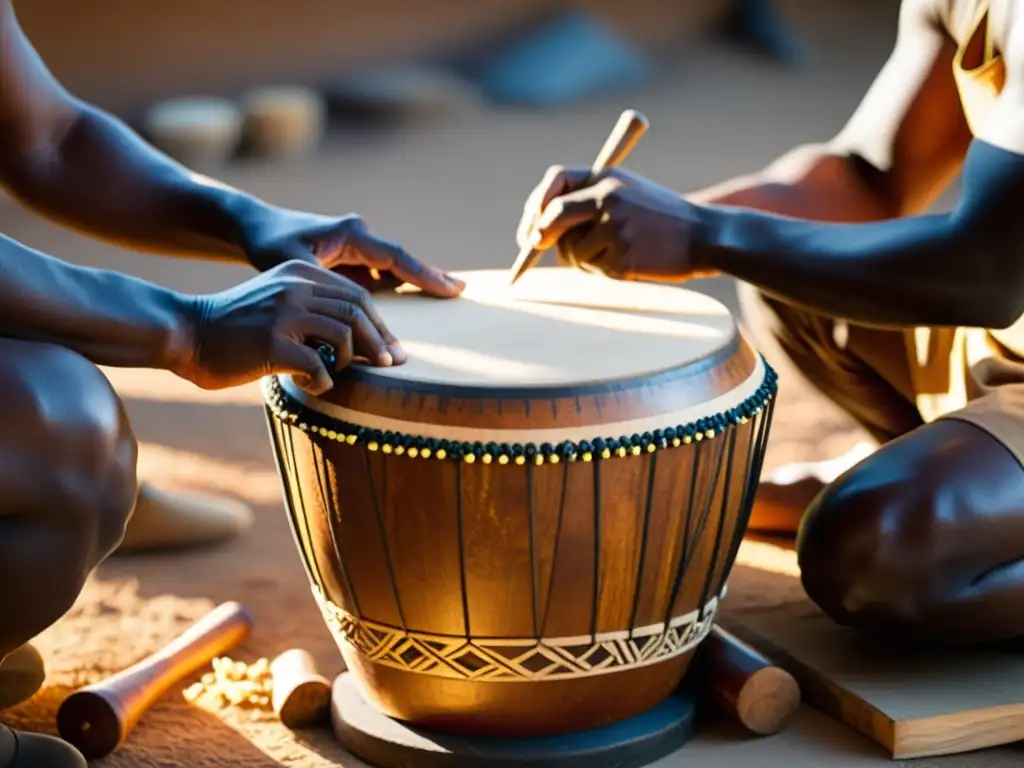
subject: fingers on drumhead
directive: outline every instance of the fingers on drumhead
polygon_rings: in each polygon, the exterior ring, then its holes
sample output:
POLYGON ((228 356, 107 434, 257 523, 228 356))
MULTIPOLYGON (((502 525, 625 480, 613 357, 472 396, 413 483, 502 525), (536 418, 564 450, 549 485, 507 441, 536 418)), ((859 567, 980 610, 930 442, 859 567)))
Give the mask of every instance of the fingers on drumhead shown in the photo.
POLYGON ((371 302, 363 306, 339 304, 336 317, 352 331, 349 340, 355 351, 362 355, 375 364, 384 367, 390 366, 394 362, 391 347, 398 344, 373 306, 371 302))
MULTIPOLYGON (((338 276, 338 281, 344 281, 341 290, 331 289, 320 290, 306 303, 306 311, 313 317, 327 318, 341 324, 354 333, 357 352, 376 365, 387 366, 405 361, 406 355, 400 344, 383 320, 369 291, 338 276)), ((306 333, 309 328, 305 327, 300 333, 306 333)))
POLYGON ((320 395, 330 390, 333 386, 333 379, 320 353, 312 347, 299 343, 288 343, 281 346, 276 355, 276 372, 291 374, 294 378, 297 385, 314 395, 320 395))
POLYGON ((385 360, 372 356, 368 357, 381 365, 390 365, 396 355, 405 356, 398 341, 388 328, 368 291, 361 300, 349 305, 343 302, 325 306, 321 304, 317 305, 319 311, 342 321, 356 330, 358 347, 363 350, 372 348, 390 352, 391 358, 385 360))
POLYGON ((372 294, 383 291, 392 290, 398 287, 404 282, 390 271, 383 271, 364 266, 345 265, 331 268, 333 272, 355 283, 372 294))
POLYGON ((366 315, 369 325, 369 331, 377 333, 389 355, 386 360, 381 356, 376 363, 384 366, 395 364, 403 364, 407 359, 407 355, 400 342, 389 329, 374 305, 370 304, 366 309, 366 315))
POLYGON ((465 287, 464 282, 436 267, 426 263, 411 255, 407 250, 396 244, 373 236, 365 245, 365 251, 375 268, 389 271, 402 282, 408 283, 436 297, 447 298, 459 295, 465 287))
POLYGON ((402 248, 395 246, 395 256, 392 271, 406 282, 416 286, 430 294, 442 298, 449 298, 459 295, 465 287, 465 283, 446 273, 442 270, 417 259, 402 248))
POLYGON ((386 329, 382 332, 362 308, 350 303, 319 300, 309 308, 314 313, 304 325, 302 333, 308 339, 326 342, 335 347, 337 358, 337 369, 344 368, 354 360, 357 354, 378 366, 387 367, 395 363, 391 348, 397 343, 386 329))

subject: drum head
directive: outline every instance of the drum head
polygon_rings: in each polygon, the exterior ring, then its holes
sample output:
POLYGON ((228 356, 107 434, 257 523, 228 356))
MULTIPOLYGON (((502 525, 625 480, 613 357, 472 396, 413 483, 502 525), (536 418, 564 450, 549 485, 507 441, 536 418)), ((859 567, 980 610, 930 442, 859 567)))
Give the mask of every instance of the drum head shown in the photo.
POLYGON ((508 270, 457 272, 468 286, 458 299, 436 300, 406 286, 396 292, 375 297, 375 305, 410 356, 405 364, 388 368, 360 366, 357 373, 409 381, 479 388, 571 387, 644 377, 692 364, 714 355, 732 342, 738 330, 726 306, 708 296, 676 287, 615 281, 570 268, 533 269, 510 287, 508 270))

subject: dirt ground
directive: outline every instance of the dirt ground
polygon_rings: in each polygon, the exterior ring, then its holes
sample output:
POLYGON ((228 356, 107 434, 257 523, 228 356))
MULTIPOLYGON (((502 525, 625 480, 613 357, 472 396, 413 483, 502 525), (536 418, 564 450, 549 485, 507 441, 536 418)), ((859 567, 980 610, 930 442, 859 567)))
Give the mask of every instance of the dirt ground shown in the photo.
MULTIPOLYGON (((377 230, 403 242, 414 252, 449 268, 507 266, 514 256, 514 229, 523 197, 551 161, 588 163, 622 107, 634 106, 648 113, 653 125, 631 166, 684 190, 757 167, 795 143, 828 137, 841 123, 886 55, 895 3, 864 3, 862 14, 814 17, 818 60, 813 71, 787 73, 721 46, 705 44, 682 51, 668 79, 647 91, 549 114, 486 112, 463 120, 377 134, 343 136, 321 157, 286 166, 251 163, 230 168, 224 178, 276 202, 328 212, 360 211, 377 230)), ((45 691, 4 718, 13 725, 52 732, 56 707, 69 690, 108 675, 161 646, 219 602, 238 599, 255 616, 255 633, 234 655, 249 661, 299 645, 311 651, 328 674, 340 671, 340 658, 312 600, 282 509, 256 386, 205 394, 158 371, 109 371, 133 418, 142 447, 141 473, 162 486, 228 493, 256 506, 256 527, 242 539, 216 551, 113 560, 100 567, 72 611, 38 640, 50 667, 45 691)), ((361 765, 338 748, 328 732, 294 735, 273 722, 191 707, 176 688, 155 704, 120 752, 96 764, 107 768, 320 767, 361 765)), ((714 756, 715 764, 802 765, 891 765, 877 748, 846 729, 808 710, 786 736, 754 743, 725 727, 704 732, 693 746, 659 764, 672 767, 714 756), (793 744, 808 746, 813 757, 792 758, 793 744)), ((179 263, 122 252, 58 230, 5 202, 0 203, 0 230, 69 260, 121 269, 184 290, 212 291, 245 277, 245 270, 220 265, 179 263)), ((851 446, 860 436, 846 421, 792 380, 784 380, 768 464, 828 457, 851 446)), ((769 544, 748 543, 732 581, 731 610, 760 610, 800 597, 792 554, 769 544)), ((1020 751, 1003 749, 968 758, 919 762, 915 765, 1019 765, 1020 751)), ((733 285, 715 280, 702 287, 735 306, 733 285)))

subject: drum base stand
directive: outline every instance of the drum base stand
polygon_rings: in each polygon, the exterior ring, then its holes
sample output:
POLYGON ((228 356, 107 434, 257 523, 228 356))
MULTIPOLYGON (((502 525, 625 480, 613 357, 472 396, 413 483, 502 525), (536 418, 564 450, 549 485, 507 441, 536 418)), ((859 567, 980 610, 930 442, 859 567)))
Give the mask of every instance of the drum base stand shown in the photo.
POLYGON ((365 701, 350 673, 342 673, 333 684, 332 721, 334 731, 342 746, 351 753, 377 768, 589 768, 641 768, 682 747, 692 735, 696 726, 694 698, 683 692, 676 692, 660 705, 634 718, 602 728, 568 735, 523 739, 478 737, 444 734, 414 728, 386 716, 365 701))

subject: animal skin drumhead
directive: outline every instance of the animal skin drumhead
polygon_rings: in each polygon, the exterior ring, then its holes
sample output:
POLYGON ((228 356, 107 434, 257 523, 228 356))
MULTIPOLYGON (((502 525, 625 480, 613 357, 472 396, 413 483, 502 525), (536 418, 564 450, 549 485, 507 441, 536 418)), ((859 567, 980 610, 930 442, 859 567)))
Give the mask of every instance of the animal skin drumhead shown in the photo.
POLYGON ((715 299, 699 293, 670 286, 616 281, 569 268, 534 269, 511 286, 507 270, 455 273, 468 283, 463 295, 455 299, 435 299, 406 286, 392 294, 375 297, 375 305, 410 356, 405 365, 375 369, 375 374, 404 380, 466 386, 573 386, 647 376, 709 357, 734 340, 737 327, 727 308, 715 299))

